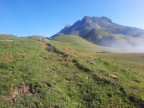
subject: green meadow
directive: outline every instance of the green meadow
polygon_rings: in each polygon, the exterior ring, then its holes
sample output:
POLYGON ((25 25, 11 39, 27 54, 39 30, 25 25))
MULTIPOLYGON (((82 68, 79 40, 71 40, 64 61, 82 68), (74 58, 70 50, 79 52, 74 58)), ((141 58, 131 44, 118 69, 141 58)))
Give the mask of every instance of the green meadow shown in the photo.
POLYGON ((37 41, 37 37, 33 37, 25 38, 23 37, 19 38, 14 36, 6 35, 0 35, 0 40, 10 39, 14 41, 0 41, 0 107, 5 108, 143 108, 144 106, 144 54, 140 53, 123 53, 120 50, 96 45, 89 42, 79 37, 70 35, 61 36, 54 38, 49 41, 37 41))

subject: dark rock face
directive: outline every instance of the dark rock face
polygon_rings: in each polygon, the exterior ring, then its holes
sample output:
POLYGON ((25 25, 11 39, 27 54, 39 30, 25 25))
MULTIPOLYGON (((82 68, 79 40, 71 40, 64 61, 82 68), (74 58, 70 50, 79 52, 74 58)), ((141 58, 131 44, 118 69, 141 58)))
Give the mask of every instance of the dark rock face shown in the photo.
POLYGON ((112 20, 108 18, 103 16, 104 17, 95 17, 83 16, 85 17, 81 20, 79 20, 72 25, 73 26, 69 25, 66 25, 64 29, 61 30, 61 31, 51 37, 61 36, 59 35, 69 34, 78 35, 82 37, 87 34, 93 29, 99 29, 109 33, 115 34, 119 34, 128 35, 134 37, 144 37, 144 31, 143 29, 139 29, 134 27, 123 26, 112 22, 112 20))

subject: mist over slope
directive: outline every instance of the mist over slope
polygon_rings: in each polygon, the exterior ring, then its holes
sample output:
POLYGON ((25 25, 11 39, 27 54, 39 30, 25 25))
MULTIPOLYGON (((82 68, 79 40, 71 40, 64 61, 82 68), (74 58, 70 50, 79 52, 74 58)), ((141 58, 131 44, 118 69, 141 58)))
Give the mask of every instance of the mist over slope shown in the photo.
POLYGON ((64 29, 61 30, 61 31, 51 37, 56 37, 61 35, 68 34, 77 35, 84 38, 93 43, 104 46, 119 48, 121 48, 125 51, 134 52, 144 52, 144 30, 142 29, 120 25, 113 22, 112 21, 112 20, 106 17, 93 17, 85 16, 83 19, 76 22, 71 26, 72 25, 66 25, 64 29))
POLYGON ((111 47, 115 48, 119 48, 123 49, 124 52, 144 52, 144 38, 133 37, 131 36, 127 36, 120 34, 113 34, 103 31, 99 29, 94 29, 89 32, 89 33, 82 37, 89 41, 99 45, 111 47))

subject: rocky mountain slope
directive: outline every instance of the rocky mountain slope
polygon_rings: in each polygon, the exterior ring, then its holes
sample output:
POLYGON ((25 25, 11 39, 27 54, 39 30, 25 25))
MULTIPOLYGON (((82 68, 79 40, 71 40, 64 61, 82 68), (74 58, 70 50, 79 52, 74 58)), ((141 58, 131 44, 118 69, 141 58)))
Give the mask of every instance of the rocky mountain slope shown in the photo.
POLYGON ((58 33, 52 36, 52 37, 59 36, 61 34, 69 34, 78 35, 82 37, 88 33, 93 29, 98 29, 114 34, 118 34, 129 35, 133 37, 144 37, 144 30, 142 29, 137 28, 133 27, 130 27, 117 24, 113 22, 112 21, 112 20, 106 17, 92 17, 86 16, 81 20, 79 20, 72 25, 73 26, 67 25, 66 25, 64 29, 63 29, 58 33))

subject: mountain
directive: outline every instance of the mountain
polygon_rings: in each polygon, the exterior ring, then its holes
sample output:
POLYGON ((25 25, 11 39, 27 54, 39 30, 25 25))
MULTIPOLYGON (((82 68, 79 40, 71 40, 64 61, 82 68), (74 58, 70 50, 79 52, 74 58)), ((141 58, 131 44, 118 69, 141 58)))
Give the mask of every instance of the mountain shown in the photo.
POLYGON ((144 52, 144 30, 142 29, 120 25, 113 22, 112 21, 112 20, 106 17, 93 17, 85 16, 83 19, 78 21, 71 26, 72 25, 66 25, 64 29, 63 29, 58 33, 52 36, 52 37, 56 37, 62 35, 68 34, 77 35, 93 43, 98 45, 112 47, 119 48, 123 48, 123 50, 127 50, 131 52, 144 52))
POLYGON ((82 37, 88 33, 93 29, 99 29, 104 31, 107 32, 114 34, 119 34, 128 35, 134 37, 144 37, 144 31, 143 29, 139 29, 134 27, 130 27, 117 24, 113 22, 112 21, 112 20, 106 17, 92 17, 86 16, 81 20, 79 20, 72 25, 73 26, 67 25, 66 24, 65 28, 61 30, 61 31, 51 37, 61 36, 59 35, 64 34, 69 34, 78 35, 82 37))

